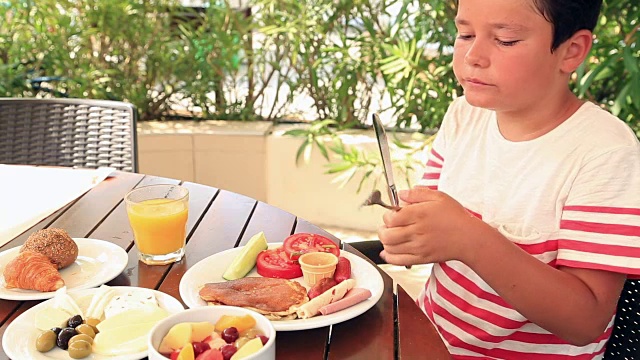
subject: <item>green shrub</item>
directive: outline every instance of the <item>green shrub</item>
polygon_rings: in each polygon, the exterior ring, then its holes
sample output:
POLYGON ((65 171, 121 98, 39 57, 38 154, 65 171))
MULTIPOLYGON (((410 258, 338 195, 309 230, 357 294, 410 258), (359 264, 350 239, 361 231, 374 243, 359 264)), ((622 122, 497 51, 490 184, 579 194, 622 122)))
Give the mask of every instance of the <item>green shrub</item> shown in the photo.
MULTIPOLYGON (((178 106, 188 108, 188 115, 224 119, 250 120, 261 118, 276 120, 292 116, 291 104, 301 95, 312 99, 312 113, 327 129, 318 133, 331 133, 335 130, 367 126, 369 111, 387 111, 396 122, 397 128, 427 130, 437 128, 451 99, 461 93, 450 66, 452 46, 456 32, 452 19, 455 13, 454 2, 441 0, 251 0, 249 10, 233 10, 225 0, 211 1, 208 8, 198 11, 178 6, 178 0, 90 0, 84 1, 24 0, 0 1, 0 96, 62 96, 126 100, 136 105, 144 119, 166 118, 178 106), (276 99, 266 98, 267 86, 274 86, 276 99)), ((580 96, 599 102, 639 131, 640 87, 638 18, 640 5, 634 0, 612 0, 606 2, 591 59, 576 73, 574 89, 580 96)))

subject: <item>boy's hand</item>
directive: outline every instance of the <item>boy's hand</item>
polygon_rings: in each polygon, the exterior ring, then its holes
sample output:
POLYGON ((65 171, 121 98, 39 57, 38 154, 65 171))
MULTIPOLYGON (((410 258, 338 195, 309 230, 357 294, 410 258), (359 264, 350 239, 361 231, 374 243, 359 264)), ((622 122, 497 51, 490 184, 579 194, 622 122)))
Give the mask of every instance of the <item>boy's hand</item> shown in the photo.
POLYGON ((379 228, 378 233, 380 239, 385 249, 380 254, 387 263, 401 265, 408 265, 439 262, 450 260, 459 260, 464 261, 467 255, 473 253, 473 244, 471 240, 477 226, 487 225, 472 215, 459 203, 447 194, 424 187, 416 187, 412 189, 398 192, 400 199, 406 203, 401 210, 387 212, 383 217, 384 225, 379 228))

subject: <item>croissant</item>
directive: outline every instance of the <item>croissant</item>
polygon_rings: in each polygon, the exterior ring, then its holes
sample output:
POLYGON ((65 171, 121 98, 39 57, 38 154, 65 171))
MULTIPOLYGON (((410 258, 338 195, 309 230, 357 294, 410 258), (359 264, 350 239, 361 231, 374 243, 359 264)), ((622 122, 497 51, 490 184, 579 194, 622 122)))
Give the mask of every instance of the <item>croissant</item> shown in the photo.
POLYGON ((51 263, 48 257, 36 252, 27 250, 21 253, 15 258, 8 263, 3 272, 7 288, 15 288, 35 290, 46 292, 54 291, 64 286, 64 282, 55 265, 51 263))

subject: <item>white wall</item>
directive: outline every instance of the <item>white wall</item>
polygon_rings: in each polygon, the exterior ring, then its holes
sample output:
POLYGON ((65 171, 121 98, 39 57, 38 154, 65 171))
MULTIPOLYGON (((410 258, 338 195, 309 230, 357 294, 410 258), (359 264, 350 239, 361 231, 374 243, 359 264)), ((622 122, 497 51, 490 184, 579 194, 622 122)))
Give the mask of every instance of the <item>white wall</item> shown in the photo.
MULTIPOLYGON (((377 207, 360 208, 360 204, 366 199, 373 186, 373 182, 367 182, 360 193, 356 192, 361 175, 359 174, 343 188, 332 182, 336 175, 325 174, 327 162, 315 148, 309 163, 296 166, 295 155, 303 139, 282 135, 288 127, 280 126, 272 130, 271 123, 203 122, 185 122, 169 123, 142 122, 138 129, 140 173, 175 178, 213 186, 240 193, 271 204, 319 225, 374 231, 380 224, 384 209, 377 207)), ((374 156, 378 156, 378 148, 372 131, 358 131, 340 137, 345 144, 367 150, 374 156)), ((396 174, 397 188, 402 189, 408 187, 403 177, 396 174)), ((380 176, 377 187, 386 195, 384 179, 380 176)))

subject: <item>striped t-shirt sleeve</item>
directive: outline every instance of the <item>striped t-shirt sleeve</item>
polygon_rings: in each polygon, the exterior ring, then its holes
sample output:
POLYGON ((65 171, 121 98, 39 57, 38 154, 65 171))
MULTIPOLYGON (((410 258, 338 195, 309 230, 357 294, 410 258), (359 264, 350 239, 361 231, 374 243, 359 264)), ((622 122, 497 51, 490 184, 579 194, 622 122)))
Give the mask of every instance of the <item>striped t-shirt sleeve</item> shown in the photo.
POLYGON ((637 276, 640 274, 640 152, 637 146, 624 146, 605 153, 590 160, 580 169, 563 208, 558 239, 558 248, 557 265, 603 270, 637 276))

